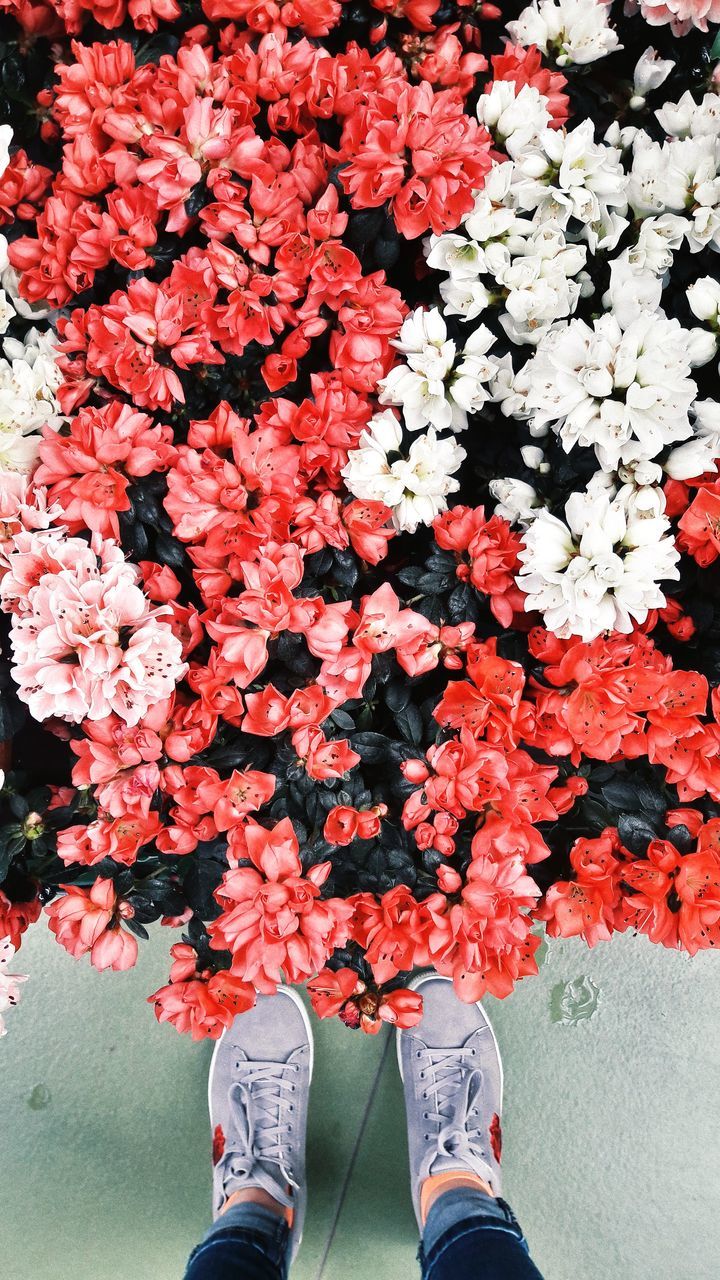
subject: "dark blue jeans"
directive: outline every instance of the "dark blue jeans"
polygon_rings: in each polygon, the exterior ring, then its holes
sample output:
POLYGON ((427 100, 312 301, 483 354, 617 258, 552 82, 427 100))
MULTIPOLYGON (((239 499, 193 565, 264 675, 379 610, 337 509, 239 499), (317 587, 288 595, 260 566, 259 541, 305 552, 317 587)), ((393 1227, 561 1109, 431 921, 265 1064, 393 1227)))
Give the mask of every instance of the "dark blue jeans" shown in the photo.
MULTIPOLYGON (((437 1198, 428 1215, 419 1252, 423 1280, 543 1280, 530 1257, 522 1232, 509 1206, 503 1201, 473 1190, 453 1190, 437 1198)), ((288 1232, 286 1224, 267 1209, 251 1204, 241 1204, 232 1207, 217 1220, 190 1258, 184 1280, 285 1280, 287 1273, 287 1252, 288 1232)))

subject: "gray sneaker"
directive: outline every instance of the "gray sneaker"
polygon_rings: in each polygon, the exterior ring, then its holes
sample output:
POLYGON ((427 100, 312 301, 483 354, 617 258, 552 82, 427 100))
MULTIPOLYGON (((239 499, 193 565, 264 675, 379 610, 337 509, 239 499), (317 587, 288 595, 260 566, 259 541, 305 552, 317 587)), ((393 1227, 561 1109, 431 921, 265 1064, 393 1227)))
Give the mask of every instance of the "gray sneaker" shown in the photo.
POLYGON ((292 989, 281 986, 274 996, 259 995, 254 1008, 238 1016, 217 1042, 211 1062, 208 1090, 210 1116, 213 1133, 213 1215, 216 1219, 222 1206, 233 1193, 248 1187, 260 1187, 293 1212, 290 1240, 291 1258, 298 1252, 306 1208, 305 1149, 308 1097, 313 1061, 313 1041, 309 1020, 301 1000, 292 989))
POLYGON ((432 973, 422 973, 408 984, 423 996, 423 1019, 415 1029, 397 1031, 397 1051, 406 1104, 412 1196, 417 1219, 422 1231, 420 1196, 423 1181, 430 1176, 454 1172, 473 1173, 485 1181, 496 1195, 500 1195, 500 1162, 503 1073, 496 1037, 480 1003, 464 1004, 455 995, 451 979, 432 973))

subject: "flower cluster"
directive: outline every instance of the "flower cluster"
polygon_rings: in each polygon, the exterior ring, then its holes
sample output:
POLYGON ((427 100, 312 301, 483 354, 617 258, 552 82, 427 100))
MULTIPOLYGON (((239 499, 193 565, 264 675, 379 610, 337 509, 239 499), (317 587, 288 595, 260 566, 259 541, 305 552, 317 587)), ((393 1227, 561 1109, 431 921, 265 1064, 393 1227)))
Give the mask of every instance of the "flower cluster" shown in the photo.
POLYGON ((170 981, 148 997, 158 1018, 197 1039, 215 1037, 281 981, 306 983, 315 1012, 368 1032, 418 1023, 423 1009, 407 978, 420 965, 450 977, 461 1000, 505 995, 536 969, 541 930, 593 943, 629 929, 691 953, 720 941, 720 411, 715 390, 720 338, 720 85, 706 24, 720 19, 711 0, 535 0, 530 6, 379 0, 370 3, 135 0, 6 0, 8 125, 0 125, 0 764, 0 1010, 17 999, 17 979, 4 972, 27 927, 43 912, 61 947, 99 969, 130 969, 152 923, 172 931, 170 981))

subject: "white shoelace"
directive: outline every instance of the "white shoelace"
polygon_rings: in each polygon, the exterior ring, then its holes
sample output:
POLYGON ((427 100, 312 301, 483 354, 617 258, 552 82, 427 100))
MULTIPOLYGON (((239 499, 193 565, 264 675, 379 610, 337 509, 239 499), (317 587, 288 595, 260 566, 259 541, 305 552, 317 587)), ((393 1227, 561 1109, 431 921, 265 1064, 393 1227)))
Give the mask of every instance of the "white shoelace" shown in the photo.
POLYGON ((423 1175, 428 1176, 436 1160, 446 1158, 471 1170, 486 1180, 489 1166, 489 1154, 485 1145, 486 1137, 478 1104, 480 1100, 482 1088, 482 1071, 473 1065, 473 1050, 452 1048, 421 1051, 421 1064, 420 1077, 424 1084, 422 1097, 430 1104, 423 1117, 428 1130, 427 1138, 435 1137, 435 1147, 426 1153, 423 1175))
POLYGON ((250 1062, 237 1064, 237 1076, 228 1093, 232 1124, 226 1136, 227 1147, 216 1168, 224 1193, 229 1194, 244 1182, 262 1186, 280 1202, 289 1206, 293 1201, 286 1188, 298 1188, 289 1154, 288 1138, 293 1130, 291 1096, 295 1091, 294 1077, 300 1068, 293 1063, 250 1062), (283 1181, 276 1181, 267 1165, 276 1166, 283 1181))

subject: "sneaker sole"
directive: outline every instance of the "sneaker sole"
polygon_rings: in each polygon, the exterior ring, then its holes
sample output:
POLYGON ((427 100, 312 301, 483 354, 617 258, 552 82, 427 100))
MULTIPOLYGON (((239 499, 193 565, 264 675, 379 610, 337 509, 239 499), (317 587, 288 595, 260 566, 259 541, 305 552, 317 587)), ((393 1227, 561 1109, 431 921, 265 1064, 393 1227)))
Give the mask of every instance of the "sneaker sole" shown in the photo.
MULTIPOLYGON (((497 1055, 500 1069, 500 1110, 502 1111, 504 1084, 504 1074, 502 1058, 494 1029, 480 1000, 473 1002, 481 1012, 490 1031, 497 1055)), ((412 990, 416 990, 423 985, 429 979, 444 981, 452 984, 452 978, 428 970, 420 973, 410 980, 406 987, 412 990)), ((404 1077, 401 1052, 401 1037, 403 1033, 401 1029, 396 1029, 396 1053, 401 1080, 404 1085, 404 1077)))

